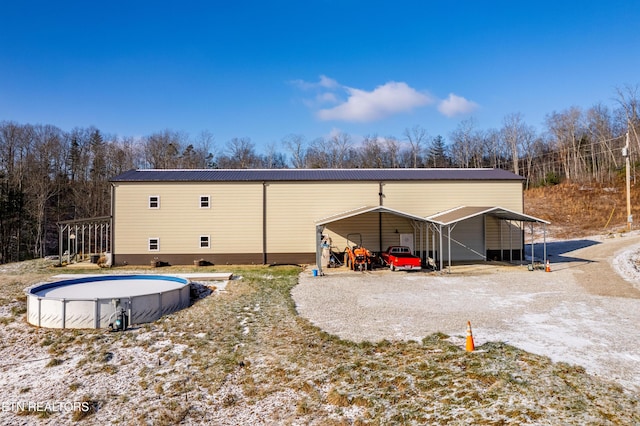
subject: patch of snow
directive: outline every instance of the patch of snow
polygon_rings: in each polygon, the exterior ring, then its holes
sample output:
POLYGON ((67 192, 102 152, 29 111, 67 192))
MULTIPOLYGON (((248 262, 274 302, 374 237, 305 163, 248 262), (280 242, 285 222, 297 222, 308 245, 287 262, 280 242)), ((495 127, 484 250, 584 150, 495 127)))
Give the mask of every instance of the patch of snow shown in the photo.
POLYGON ((635 288, 640 289, 640 245, 634 245, 616 253, 612 261, 612 265, 615 271, 623 278, 634 286, 635 288))

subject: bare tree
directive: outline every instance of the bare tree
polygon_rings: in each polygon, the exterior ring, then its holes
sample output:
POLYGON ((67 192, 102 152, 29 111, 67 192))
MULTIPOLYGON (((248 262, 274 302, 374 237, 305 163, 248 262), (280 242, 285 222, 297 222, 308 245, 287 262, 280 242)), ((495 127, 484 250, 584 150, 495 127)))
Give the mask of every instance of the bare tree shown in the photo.
POLYGON ((612 116, 608 108, 602 104, 598 104, 586 111, 586 127, 592 142, 590 161, 593 178, 600 182, 604 182, 612 178, 611 172, 618 167, 618 161, 620 156, 616 154, 615 149, 620 148, 623 139, 615 134, 612 116))
POLYGON ((617 100, 620 106, 625 113, 628 129, 631 135, 635 140, 640 153, 640 99, 638 95, 639 88, 638 85, 632 86, 626 85, 622 88, 616 88, 617 96, 617 100))
POLYGON ((144 161, 140 146, 132 137, 119 138, 114 137, 106 144, 105 155, 107 163, 107 169, 110 177, 118 175, 126 171, 143 165, 144 161))
POLYGON ((43 126, 34 126, 31 139, 32 143, 25 159, 25 165, 28 170, 27 178, 24 183, 28 209, 33 220, 33 238, 31 242, 33 249, 32 254, 38 258, 45 254, 46 217, 47 207, 50 200, 59 189, 55 184, 55 177, 58 172, 55 166, 63 161, 54 160, 64 151, 63 145, 64 139, 61 130, 51 125, 43 126))
POLYGON ((242 138, 233 138, 227 142, 225 153, 225 155, 219 157, 219 167, 224 168, 245 169, 257 167, 260 163, 260 159, 256 153, 254 145, 249 138, 244 137, 242 138))
POLYGON ((418 125, 416 125, 410 129, 406 128, 404 132, 404 135, 410 145, 410 153, 412 161, 412 167, 417 168, 422 162, 422 154, 423 146, 428 142, 429 136, 426 130, 418 125))
POLYGON ((275 144, 271 143, 266 146, 266 154, 262 158, 261 162, 263 168, 272 169, 278 169, 287 168, 287 164, 286 158, 283 153, 277 151, 275 144))
POLYGON ((386 154, 383 143, 376 134, 371 136, 365 136, 362 142, 362 146, 359 152, 359 164, 364 168, 381 168, 386 167, 386 162, 385 160, 386 154))
POLYGON ((304 136, 297 134, 289 134, 283 138, 282 142, 285 147, 291 155, 291 163, 294 168, 305 168, 305 162, 306 150, 305 146, 306 144, 304 136))
POLYGON ((198 154, 193 144, 189 143, 180 154, 179 163, 179 167, 183 169, 192 169, 203 168, 202 165, 203 164, 202 160, 198 154))
POLYGON ((584 127, 582 110, 577 107, 572 107, 560 113, 554 112, 546 117, 546 124, 555 143, 555 149, 559 152, 566 178, 578 181, 582 179, 582 175, 584 160, 581 149, 585 142, 584 136, 586 132, 584 127))
POLYGON ((350 151, 352 147, 352 139, 350 135, 342 132, 338 132, 329 138, 329 154, 331 159, 331 163, 330 167, 341 168, 352 166, 350 159, 351 159, 350 151))
POLYGON ((483 158, 483 150, 481 133, 475 129, 475 123, 473 119, 468 119, 462 121, 452 133, 450 137, 452 141, 451 151, 453 162, 459 167, 465 168, 474 167, 481 167, 483 158))
POLYGON ((195 150, 198 160, 197 168, 214 168, 217 154, 217 150, 214 137, 212 133, 206 130, 201 132, 200 133, 195 142, 195 150))
POLYGON ((503 168, 505 164, 507 156, 505 146, 502 140, 500 131, 494 129, 490 129, 484 133, 483 142, 484 146, 483 149, 487 156, 488 165, 493 168, 503 168))
POLYGON ((21 259, 22 232, 25 222, 27 211, 25 200, 26 196, 24 184, 29 171, 26 166, 26 159, 31 149, 32 127, 28 125, 24 126, 13 122, 2 122, 0 128, 0 236, 1 240, 0 249, 0 261, 17 261, 21 259))
POLYGON ((307 149, 305 157, 305 164, 311 168, 342 168, 355 166, 357 161, 357 154, 353 151, 351 137, 349 134, 339 132, 328 138, 316 138, 307 149))
POLYGON ((524 121, 521 113, 514 113, 506 116, 503 120, 503 126, 500 131, 501 137, 510 154, 512 166, 512 171, 516 174, 520 174, 519 163, 519 158, 525 154, 524 146, 530 146, 534 138, 535 132, 532 127, 528 126, 524 121))
POLYGON ((181 133, 169 130, 164 131, 150 135, 144 139, 143 146, 146 165, 151 168, 177 168, 180 164, 180 153, 184 151, 184 142, 186 139, 186 135, 181 133))
POLYGON ((389 136, 384 139, 384 146, 386 147, 387 163, 389 168, 395 168, 399 167, 400 145, 399 141, 393 136, 389 136))

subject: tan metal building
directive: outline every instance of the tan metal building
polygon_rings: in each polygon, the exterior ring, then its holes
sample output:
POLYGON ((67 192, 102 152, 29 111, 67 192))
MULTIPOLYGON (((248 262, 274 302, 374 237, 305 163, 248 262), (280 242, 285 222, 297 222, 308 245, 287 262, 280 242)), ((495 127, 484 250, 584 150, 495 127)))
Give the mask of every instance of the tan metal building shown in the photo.
POLYGON ((112 259, 115 264, 148 264, 153 261, 175 264, 191 264, 200 259, 213 264, 251 264, 320 263, 319 256, 323 240, 330 241, 333 251, 340 252, 357 237, 371 251, 380 252, 390 245, 408 245, 424 259, 430 257, 440 262, 496 259, 517 260, 523 258, 523 222, 547 223, 523 214, 523 178, 510 172, 497 169, 301 169, 225 170, 207 169, 203 170, 133 170, 112 178, 112 259))

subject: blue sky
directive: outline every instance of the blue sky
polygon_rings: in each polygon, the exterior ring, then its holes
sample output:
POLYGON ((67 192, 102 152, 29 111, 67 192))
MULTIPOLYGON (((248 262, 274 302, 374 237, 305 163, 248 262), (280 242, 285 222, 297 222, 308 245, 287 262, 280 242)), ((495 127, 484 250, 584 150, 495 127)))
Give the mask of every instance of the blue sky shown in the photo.
POLYGON ((403 137, 404 130, 419 125, 431 135, 447 136, 463 120, 472 118, 480 129, 499 128, 506 114, 521 113, 527 123, 540 130, 546 114, 576 106, 587 108, 599 102, 615 107, 616 88, 640 84, 640 32, 636 27, 640 14, 640 1, 405 1, 295 0, 208 2, 119 1, 97 2, 24 0, 4 3, 0 28, 0 121, 54 125, 66 130, 94 125, 106 134, 137 137, 168 129, 185 132, 195 137, 204 129, 212 133, 219 148, 233 137, 249 137, 259 151, 270 143, 284 153, 279 143, 287 134, 302 134, 308 141, 340 131, 350 134, 355 141, 365 135, 403 137))

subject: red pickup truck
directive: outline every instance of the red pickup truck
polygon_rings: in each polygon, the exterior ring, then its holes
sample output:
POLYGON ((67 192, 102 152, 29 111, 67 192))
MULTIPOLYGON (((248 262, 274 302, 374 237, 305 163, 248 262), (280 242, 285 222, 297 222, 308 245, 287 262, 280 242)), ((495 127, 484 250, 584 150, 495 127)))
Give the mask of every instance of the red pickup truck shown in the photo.
POLYGON ((389 266, 392 271, 400 269, 405 270, 421 270, 421 260, 419 257, 412 254, 410 248, 406 246, 390 246, 386 251, 381 254, 382 259, 385 264, 389 266))

